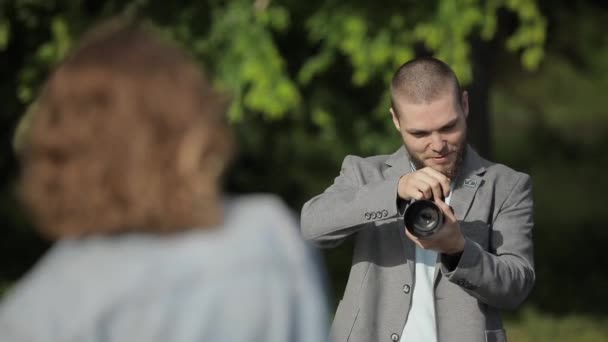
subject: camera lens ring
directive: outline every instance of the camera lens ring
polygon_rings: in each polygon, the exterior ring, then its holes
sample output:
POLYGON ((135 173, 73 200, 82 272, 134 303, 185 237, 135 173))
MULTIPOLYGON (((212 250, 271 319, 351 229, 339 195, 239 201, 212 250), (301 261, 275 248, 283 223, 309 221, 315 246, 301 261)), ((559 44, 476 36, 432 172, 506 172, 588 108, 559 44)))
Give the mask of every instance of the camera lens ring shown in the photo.
POLYGON ((433 201, 427 200, 419 200, 411 203, 406 209, 404 216, 404 222, 406 229, 415 236, 420 237, 424 237, 432 235, 442 227, 444 218, 441 210, 433 201))

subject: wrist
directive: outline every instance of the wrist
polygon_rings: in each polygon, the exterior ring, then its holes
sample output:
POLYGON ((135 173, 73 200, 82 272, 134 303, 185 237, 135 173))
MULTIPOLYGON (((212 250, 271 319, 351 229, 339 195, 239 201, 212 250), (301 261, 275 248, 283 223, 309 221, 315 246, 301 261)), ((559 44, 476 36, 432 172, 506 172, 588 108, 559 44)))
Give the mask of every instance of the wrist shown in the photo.
POLYGON ((460 235, 460 237, 455 245, 447 251, 446 252, 445 254, 449 255, 458 256, 462 254, 464 250, 466 241, 464 237, 465 236, 460 235))
POLYGON ((455 270, 460 262, 460 260, 464 250, 462 250, 457 252, 451 253, 444 253, 441 258, 442 262, 448 271, 449 272, 451 272, 455 270))

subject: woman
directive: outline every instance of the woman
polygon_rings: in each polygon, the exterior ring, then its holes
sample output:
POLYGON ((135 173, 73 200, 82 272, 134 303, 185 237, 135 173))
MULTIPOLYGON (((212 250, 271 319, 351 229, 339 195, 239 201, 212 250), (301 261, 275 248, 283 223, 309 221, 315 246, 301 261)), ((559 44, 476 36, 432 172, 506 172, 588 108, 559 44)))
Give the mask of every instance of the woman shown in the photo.
POLYGON ((222 196, 220 178, 232 152, 232 138, 221 118, 221 102, 193 60, 180 49, 157 38, 139 26, 112 23, 93 30, 50 76, 34 109, 21 154, 23 198, 42 234, 58 241, 31 272, 12 289, 0 307, 0 341, 322 341, 325 337, 325 309, 318 276, 287 209, 278 199, 264 194, 227 199, 222 196))

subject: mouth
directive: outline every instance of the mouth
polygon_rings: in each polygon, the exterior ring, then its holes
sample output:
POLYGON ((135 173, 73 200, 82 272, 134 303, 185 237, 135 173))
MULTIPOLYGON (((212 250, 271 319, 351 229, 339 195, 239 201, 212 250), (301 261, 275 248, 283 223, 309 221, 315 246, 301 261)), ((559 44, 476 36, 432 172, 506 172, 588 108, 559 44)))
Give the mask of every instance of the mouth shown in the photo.
POLYGON ((450 157, 451 153, 450 153, 435 157, 431 157, 430 159, 436 164, 446 164, 450 162, 450 157))

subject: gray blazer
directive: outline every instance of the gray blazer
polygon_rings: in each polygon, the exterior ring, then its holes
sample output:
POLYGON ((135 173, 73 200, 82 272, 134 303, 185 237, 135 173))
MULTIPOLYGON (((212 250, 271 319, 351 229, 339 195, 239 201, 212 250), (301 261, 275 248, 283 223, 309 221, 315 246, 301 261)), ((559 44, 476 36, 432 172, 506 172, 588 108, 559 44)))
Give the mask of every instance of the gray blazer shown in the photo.
MULTIPOLYGON (((408 154, 403 147, 393 154, 369 157, 346 156, 340 174, 326 191, 308 201, 302 209, 301 224, 304 237, 321 247, 334 247, 352 234, 355 240, 351 270, 343 297, 338 306, 331 332, 332 340, 342 342, 399 341, 410 307, 412 290, 415 285, 415 246, 405 235, 401 209, 397 204, 397 187, 400 176, 411 171, 408 154)), ((472 149, 468 147, 459 177, 455 180, 451 203, 466 239, 464 251, 455 269, 449 271, 441 255, 438 257, 435 282, 435 301, 438 337, 440 342, 474 342, 507 341, 500 314, 500 309, 514 309, 522 303, 532 288, 535 280, 532 233, 533 225, 533 205, 531 180, 529 176, 483 159, 472 149)))

